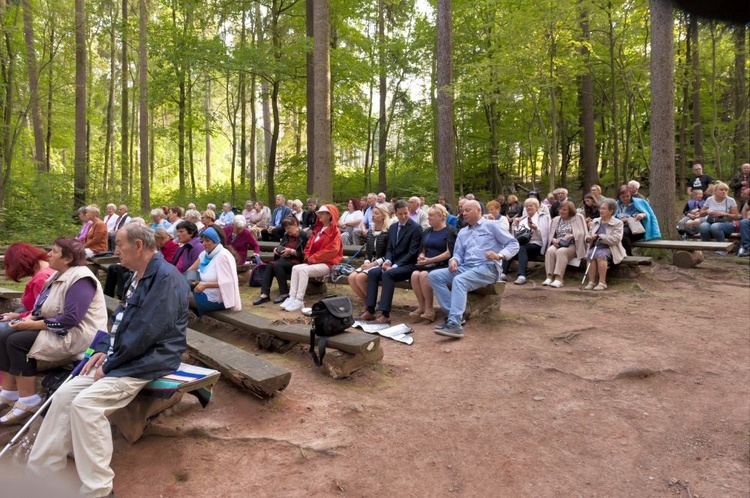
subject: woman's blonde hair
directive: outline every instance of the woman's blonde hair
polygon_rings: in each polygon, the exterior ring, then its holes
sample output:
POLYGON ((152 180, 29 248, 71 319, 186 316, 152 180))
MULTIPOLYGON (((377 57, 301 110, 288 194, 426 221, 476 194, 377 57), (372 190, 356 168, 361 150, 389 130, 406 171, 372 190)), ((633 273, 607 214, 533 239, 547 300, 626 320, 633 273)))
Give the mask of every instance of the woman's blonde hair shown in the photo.
POLYGON ((386 230, 388 229, 391 223, 390 211, 388 205, 382 203, 374 205, 373 209, 377 209, 380 213, 383 218, 383 229, 386 230))
POLYGON ((718 181, 714 183, 714 190, 716 190, 720 188, 727 189, 725 190, 729 191, 729 186, 725 183, 721 181, 718 181))
POLYGON ((448 216, 448 212, 446 208, 441 204, 435 204, 429 208, 428 213, 432 213, 434 212, 438 214, 440 218, 444 221, 446 220, 448 216))
POLYGON ((525 207, 530 204, 534 205, 537 209, 539 208, 540 204, 538 199, 534 197, 528 197, 524 202, 524 207, 525 207))
POLYGON ((510 194, 507 198, 507 200, 509 204, 516 203, 518 202, 518 200, 517 196, 510 194))

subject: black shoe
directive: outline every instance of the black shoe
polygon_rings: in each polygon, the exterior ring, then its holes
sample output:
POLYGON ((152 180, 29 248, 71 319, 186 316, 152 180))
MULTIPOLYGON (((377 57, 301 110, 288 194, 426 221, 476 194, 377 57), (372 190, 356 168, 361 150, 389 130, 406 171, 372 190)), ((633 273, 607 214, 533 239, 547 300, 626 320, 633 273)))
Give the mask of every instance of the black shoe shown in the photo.
POLYGON ((260 305, 262 304, 270 301, 270 297, 266 296, 265 297, 261 296, 259 297, 253 301, 253 305, 260 305))
POLYGON ((289 296, 288 294, 284 295, 281 295, 273 299, 272 302, 275 304, 280 304, 286 300, 289 296))

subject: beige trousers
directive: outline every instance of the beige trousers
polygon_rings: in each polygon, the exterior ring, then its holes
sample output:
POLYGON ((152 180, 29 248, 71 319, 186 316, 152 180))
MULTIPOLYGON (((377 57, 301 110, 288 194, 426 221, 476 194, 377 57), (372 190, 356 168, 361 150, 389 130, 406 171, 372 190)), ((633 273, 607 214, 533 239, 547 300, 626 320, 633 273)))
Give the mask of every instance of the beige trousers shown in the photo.
POLYGON ((326 264, 320 263, 311 265, 305 264, 293 265, 290 284, 290 296, 303 301, 310 276, 311 277, 319 277, 324 276, 330 273, 330 269, 326 264))
POLYGON ((93 371, 89 375, 75 377, 61 387, 55 394, 49 410, 41 426, 28 460, 28 468, 37 475, 61 471, 66 467, 68 454, 73 451, 78 474, 82 484, 80 491, 82 496, 101 497, 109 495, 113 487, 114 473, 110 467, 113 449, 111 429, 107 416, 128 404, 149 381, 130 377, 106 377, 94 382, 93 371))
POLYGON ((575 245, 557 248, 553 245, 549 245, 545 254, 545 267, 546 275, 557 275, 562 279, 565 273, 568 262, 576 257, 576 249, 575 245))

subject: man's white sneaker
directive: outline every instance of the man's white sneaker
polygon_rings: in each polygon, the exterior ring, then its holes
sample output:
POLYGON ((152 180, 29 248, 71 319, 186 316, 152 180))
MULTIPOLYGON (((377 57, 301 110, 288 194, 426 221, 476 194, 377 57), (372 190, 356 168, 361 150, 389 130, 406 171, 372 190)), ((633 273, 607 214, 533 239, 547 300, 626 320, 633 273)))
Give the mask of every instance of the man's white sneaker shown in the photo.
POLYGON ((522 285, 526 283, 526 277, 524 276, 518 276, 518 277, 514 282, 514 284, 518 285, 522 285))

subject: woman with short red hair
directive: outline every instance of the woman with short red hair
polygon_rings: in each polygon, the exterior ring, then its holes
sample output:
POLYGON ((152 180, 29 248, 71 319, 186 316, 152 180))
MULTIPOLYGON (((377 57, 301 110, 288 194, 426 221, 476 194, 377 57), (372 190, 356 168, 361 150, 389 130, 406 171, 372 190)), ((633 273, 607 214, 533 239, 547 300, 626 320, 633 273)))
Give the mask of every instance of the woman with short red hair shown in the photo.
POLYGON ((0 323, 0 328, 5 327, 10 320, 26 316, 33 307, 35 300, 41 291, 45 281, 55 272, 49 267, 47 253, 43 250, 22 242, 18 242, 9 246, 5 254, 4 264, 6 276, 11 280, 17 282, 26 277, 32 277, 25 287, 21 300, 22 307, 12 313, 4 314, 0 323))

